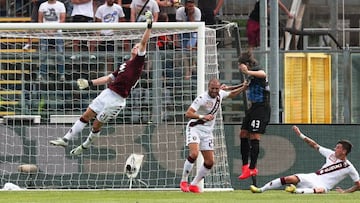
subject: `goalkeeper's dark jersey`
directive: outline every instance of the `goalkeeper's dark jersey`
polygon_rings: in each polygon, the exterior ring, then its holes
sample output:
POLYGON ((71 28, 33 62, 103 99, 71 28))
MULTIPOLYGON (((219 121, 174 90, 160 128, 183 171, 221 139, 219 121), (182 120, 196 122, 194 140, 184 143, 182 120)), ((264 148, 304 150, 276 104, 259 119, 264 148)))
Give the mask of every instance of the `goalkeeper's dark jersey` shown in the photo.
MULTIPOLYGON (((269 88, 268 83, 266 78, 257 78, 252 76, 250 77, 249 78, 250 82, 249 86, 247 90, 247 94, 248 100, 252 102, 252 103, 256 103, 269 102, 269 88)), ((263 69, 258 66, 251 69, 253 71, 258 71, 263 69)))
POLYGON ((139 56, 137 55, 134 59, 127 61, 121 65, 120 66, 119 68, 112 73, 115 78, 114 81, 109 84, 108 88, 115 92, 124 98, 127 98, 129 95, 133 86, 136 84, 140 77, 144 66, 145 56, 139 56))

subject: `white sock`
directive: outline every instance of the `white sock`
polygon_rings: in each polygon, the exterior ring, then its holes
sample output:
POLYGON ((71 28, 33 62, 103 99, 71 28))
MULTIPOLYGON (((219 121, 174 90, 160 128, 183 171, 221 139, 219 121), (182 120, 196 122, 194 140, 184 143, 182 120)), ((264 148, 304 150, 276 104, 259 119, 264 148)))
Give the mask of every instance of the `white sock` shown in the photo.
POLYGON ((79 120, 77 120, 69 131, 65 134, 64 138, 68 140, 71 140, 72 138, 73 137, 82 131, 87 124, 88 123, 85 123, 79 120))
POLYGON ((82 144, 84 148, 89 148, 91 144, 94 140, 95 138, 99 137, 100 133, 100 131, 96 133, 94 133, 91 131, 85 142, 82 144))
POLYGON ((199 170, 197 174, 191 183, 191 185, 196 185, 205 177, 209 174, 211 169, 206 168, 204 165, 202 165, 199 170))
POLYGON ((276 178, 278 179, 275 179, 267 183, 262 187, 260 188, 262 192, 263 191, 269 190, 276 189, 282 186, 280 178, 276 178))
POLYGON ((188 181, 188 177, 190 173, 191 172, 194 165, 193 163, 190 163, 186 158, 183 169, 182 177, 181 181, 188 181))
POLYGON ((295 193, 302 194, 313 194, 314 193, 314 189, 312 188, 308 188, 298 189, 298 187, 295 191, 295 193))

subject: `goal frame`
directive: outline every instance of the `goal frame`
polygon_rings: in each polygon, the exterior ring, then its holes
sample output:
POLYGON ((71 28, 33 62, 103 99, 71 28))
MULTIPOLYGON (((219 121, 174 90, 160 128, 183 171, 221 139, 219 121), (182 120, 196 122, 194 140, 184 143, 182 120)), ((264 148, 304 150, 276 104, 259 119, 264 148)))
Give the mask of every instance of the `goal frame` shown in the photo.
MULTIPOLYGON (((95 30, 110 29, 137 29, 146 28, 146 23, 136 23, 125 22, 121 23, 92 23, 90 26, 89 23, 25 23, 0 23, 0 31, 5 30, 22 30, 55 29, 68 29, 72 30, 77 29, 91 29, 95 30)), ((198 51, 197 64, 198 77, 197 78, 197 93, 199 94, 205 91, 205 73, 204 75, 205 69, 205 22, 194 22, 190 23, 186 22, 157 22, 153 24, 152 29, 159 29, 164 28, 175 29, 196 29, 198 34, 197 42, 198 46, 197 51, 198 51)))
MULTIPOLYGON (((61 29, 65 30, 86 29, 98 30, 107 29, 146 29, 146 23, 133 23, 125 22, 123 23, 62 23, 58 24, 58 23, 3 23, 0 24, 0 31, 6 30, 10 30, 14 31, 19 30, 32 30, 61 29)), ((205 39, 205 34, 206 28, 204 22, 194 22, 190 23, 186 22, 157 22, 153 24, 153 29, 185 29, 194 30, 198 33, 197 44, 197 83, 196 91, 198 95, 206 91, 207 82, 205 80, 205 56, 206 52, 205 39)), ((203 161, 201 154, 197 160, 198 169, 203 161)), ((203 180, 200 184, 201 189, 204 189, 204 183, 203 180)), ((210 188, 209 191, 214 191, 214 188, 210 188)), ((229 188, 221 189, 222 190, 229 190, 229 188)))

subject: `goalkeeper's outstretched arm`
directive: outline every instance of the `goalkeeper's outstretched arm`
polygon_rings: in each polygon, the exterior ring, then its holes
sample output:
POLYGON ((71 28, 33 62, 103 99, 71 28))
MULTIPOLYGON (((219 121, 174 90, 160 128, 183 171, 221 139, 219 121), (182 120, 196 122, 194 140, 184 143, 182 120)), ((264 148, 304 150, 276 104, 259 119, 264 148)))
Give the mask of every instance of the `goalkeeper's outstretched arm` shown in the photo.
POLYGON ((152 11, 147 11, 145 14, 146 19, 147 27, 144 33, 140 42, 139 51, 144 52, 146 50, 146 46, 148 41, 149 40, 152 27, 153 20, 153 16, 151 12, 152 11))
POLYGON ((77 80, 77 84, 80 90, 85 89, 89 87, 100 85, 103 85, 111 82, 112 80, 111 76, 109 75, 107 75, 93 80, 89 80, 81 78, 77 80))
MULTIPOLYGON (((89 80, 81 78, 77 80, 77 84, 80 90, 85 89, 89 87, 94 86, 106 84, 111 82, 112 81, 112 77, 109 75, 107 75, 93 80, 89 80)), ((151 29, 152 28, 153 16, 151 12, 149 11, 148 10, 145 14, 146 17, 147 27, 138 46, 138 51, 143 52, 145 52, 147 43, 150 37, 151 29)))

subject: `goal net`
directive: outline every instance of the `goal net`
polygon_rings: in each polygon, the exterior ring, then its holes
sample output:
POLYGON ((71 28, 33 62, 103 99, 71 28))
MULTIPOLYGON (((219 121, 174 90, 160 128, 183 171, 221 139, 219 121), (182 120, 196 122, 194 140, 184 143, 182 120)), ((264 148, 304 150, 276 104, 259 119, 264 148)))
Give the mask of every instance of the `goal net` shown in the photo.
MULTIPOLYGON (((206 90, 208 79, 219 76, 218 68, 215 30, 206 28, 203 23, 154 23, 151 38, 148 45, 146 64, 141 78, 129 97, 125 108, 117 118, 104 125, 101 135, 81 156, 71 156, 69 152, 86 138, 90 130, 91 122, 80 135, 70 142, 67 148, 51 146, 49 141, 63 136, 86 109, 89 104, 106 86, 99 86, 80 91, 75 84, 78 78, 94 79, 108 74, 129 58, 131 46, 141 38, 146 25, 142 23, 91 23, 38 24, 34 23, 0 24, 1 45, 0 72, 1 80, 0 101, 1 105, 0 144, 1 185, 11 182, 22 187, 35 188, 156 188, 164 189, 179 187, 184 162, 187 155, 184 132, 187 120, 183 115, 196 95, 206 90), (131 160, 133 154, 142 155, 141 167, 127 167, 127 161, 131 160), (197 47, 185 47, 189 35, 197 38, 197 47), (114 35, 102 35, 100 30, 112 30, 114 35), (169 37, 166 43, 161 44, 164 35, 169 37), (35 169, 30 167, 26 164, 36 165, 35 169), (30 46, 24 47, 29 42, 30 46)), ((221 112, 219 112, 215 133, 215 147, 216 163, 211 173, 204 181, 204 188, 232 188, 231 184, 221 112)))

